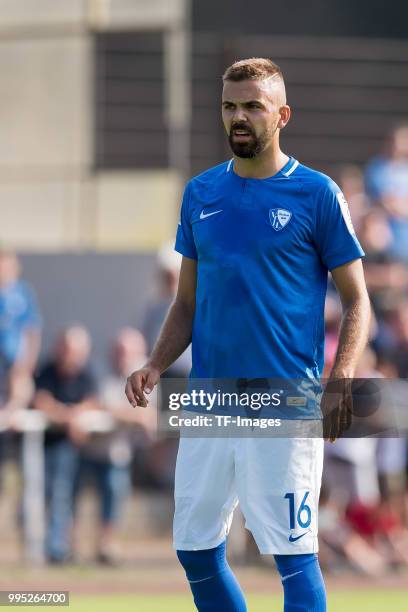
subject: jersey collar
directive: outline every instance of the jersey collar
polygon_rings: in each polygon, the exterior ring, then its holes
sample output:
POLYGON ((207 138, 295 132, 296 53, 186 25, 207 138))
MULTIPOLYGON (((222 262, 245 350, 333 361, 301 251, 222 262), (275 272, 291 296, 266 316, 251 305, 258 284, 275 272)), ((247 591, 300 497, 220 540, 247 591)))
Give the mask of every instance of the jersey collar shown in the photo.
MULTIPOLYGON (((299 161, 294 158, 290 156, 288 161, 282 169, 273 176, 262 179, 248 179, 251 180, 257 180, 261 181, 266 180, 270 180, 281 177, 281 176, 288 177, 294 172, 299 165, 299 161)), ((229 161, 227 165, 226 172, 238 178, 242 178, 234 172, 234 160, 232 157, 229 161)))
POLYGON ((299 161, 293 158, 294 157, 289 157, 289 159, 286 165, 282 168, 278 174, 282 174, 283 176, 288 177, 295 171, 299 164, 299 161))

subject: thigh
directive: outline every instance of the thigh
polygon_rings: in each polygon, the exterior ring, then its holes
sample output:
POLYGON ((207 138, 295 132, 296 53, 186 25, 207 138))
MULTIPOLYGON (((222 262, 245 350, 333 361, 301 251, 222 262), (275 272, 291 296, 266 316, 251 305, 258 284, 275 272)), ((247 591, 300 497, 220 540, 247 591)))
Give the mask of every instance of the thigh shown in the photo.
POLYGON ((253 534, 261 554, 306 554, 318 551, 317 534, 317 516, 323 461, 323 440, 319 438, 273 438, 265 439, 248 438, 236 441, 236 484, 240 506, 245 517, 247 527, 253 534))
POLYGON ((179 550, 200 550, 216 547, 226 538, 231 524, 233 511, 237 503, 235 488, 233 448, 229 439, 213 438, 181 438, 178 453, 176 466, 175 489, 174 547, 179 550))

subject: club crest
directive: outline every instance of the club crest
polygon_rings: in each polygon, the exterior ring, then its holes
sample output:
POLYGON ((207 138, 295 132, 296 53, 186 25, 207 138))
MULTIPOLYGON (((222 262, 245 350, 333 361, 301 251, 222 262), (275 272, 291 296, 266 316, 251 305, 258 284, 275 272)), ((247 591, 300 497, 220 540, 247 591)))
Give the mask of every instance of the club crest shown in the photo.
POLYGON ((292 213, 287 210, 279 208, 274 209, 269 209, 269 219, 273 229, 276 231, 281 231, 288 223, 292 217, 292 213))

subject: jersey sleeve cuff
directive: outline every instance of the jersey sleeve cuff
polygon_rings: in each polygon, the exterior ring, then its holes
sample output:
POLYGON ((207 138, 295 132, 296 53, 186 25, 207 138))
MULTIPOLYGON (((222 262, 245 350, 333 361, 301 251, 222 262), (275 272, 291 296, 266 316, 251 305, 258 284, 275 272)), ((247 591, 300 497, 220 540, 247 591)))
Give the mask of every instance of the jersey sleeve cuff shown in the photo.
POLYGON ((183 245, 180 241, 176 241, 175 248, 176 251, 182 255, 186 257, 191 259, 196 260, 198 259, 197 254, 196 252, 189 248, 184 244, 183 245))
POLYGON ((327 261, 327 266, 329 271, 331 271, 339 266, 344 265, 353 261, 357 259, 362 259, 365 255, 364 251, 360 251, 356 252, 345 255, 344 254, 332 257, 328 263, 327 261))

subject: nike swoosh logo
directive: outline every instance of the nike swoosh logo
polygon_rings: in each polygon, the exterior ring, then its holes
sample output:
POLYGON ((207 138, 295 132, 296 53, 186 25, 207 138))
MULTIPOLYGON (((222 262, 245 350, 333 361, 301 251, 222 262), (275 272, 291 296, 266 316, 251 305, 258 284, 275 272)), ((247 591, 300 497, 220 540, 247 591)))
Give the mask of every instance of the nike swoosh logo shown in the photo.
POLYGON ((291 574, 287 575, 283 577, 282 577, 281 581, 283 582, 290 578, 304 572, 301 570, 296 572, 295 572, 291 574))
POLYGON ((206 218, 219 213, 223 211, 221 210, 220 210, 205 214, 203 210, 202 210, 199 218, 202 220, 206 218))
POLYGON ((298 540, 304 536, 308 533, 308 531, 300 535, 295 537, 291 534, 288 539, 290 543, 291 542, 294 542, 298 540))

